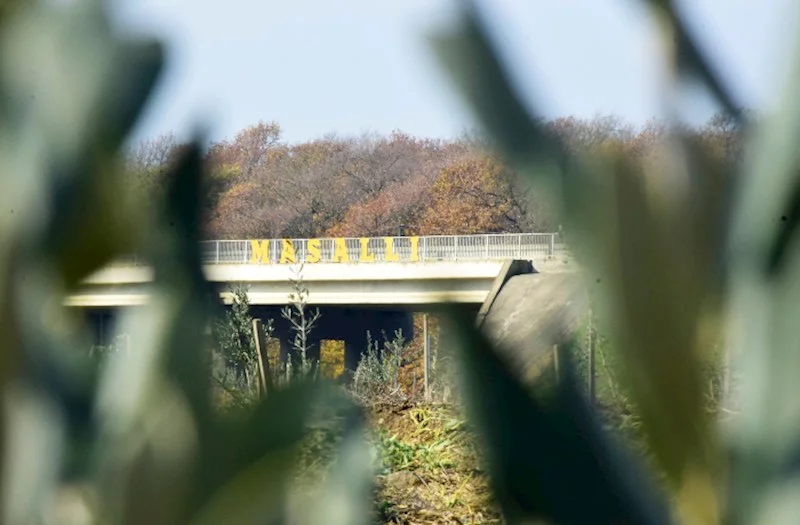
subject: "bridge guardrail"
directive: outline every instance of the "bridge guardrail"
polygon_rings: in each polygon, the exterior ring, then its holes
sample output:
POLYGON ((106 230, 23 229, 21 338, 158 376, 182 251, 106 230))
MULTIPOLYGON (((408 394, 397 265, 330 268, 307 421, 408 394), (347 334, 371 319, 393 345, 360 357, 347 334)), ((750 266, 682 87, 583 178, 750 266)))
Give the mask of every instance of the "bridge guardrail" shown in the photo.
MULTIPOLYGON (((545 260, 552 259, 567 251, 558 233, 521 233, 517 234, 496 234, 429 236, 408 236, 357 238, 212 240, 201 242, 201 255, 203 264, 253 264, 362 262, 406 262, 479 261, 516 259, 545 260)), ((114 266, 145 264, 137 255, 116 260, 114 266)))

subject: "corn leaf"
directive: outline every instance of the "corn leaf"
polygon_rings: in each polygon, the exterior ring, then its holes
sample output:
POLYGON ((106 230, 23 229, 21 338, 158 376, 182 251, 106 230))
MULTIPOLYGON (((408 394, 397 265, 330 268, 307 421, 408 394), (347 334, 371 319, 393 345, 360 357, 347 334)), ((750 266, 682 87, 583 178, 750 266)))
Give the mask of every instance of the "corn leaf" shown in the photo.
POLYGON ((661 524, 670 522, 666 505, 644 477, 601 430, 567 371, 563 384, 552 407, 536 401, 505 364, 482 333, 472 327, 467 313, 453 308, 451 316, 461 349, 459 354, 465 403, 484 445, 495 494, 507 518, 514 524, 528 520, 551 520, 557 523, 612 523, 661 524))

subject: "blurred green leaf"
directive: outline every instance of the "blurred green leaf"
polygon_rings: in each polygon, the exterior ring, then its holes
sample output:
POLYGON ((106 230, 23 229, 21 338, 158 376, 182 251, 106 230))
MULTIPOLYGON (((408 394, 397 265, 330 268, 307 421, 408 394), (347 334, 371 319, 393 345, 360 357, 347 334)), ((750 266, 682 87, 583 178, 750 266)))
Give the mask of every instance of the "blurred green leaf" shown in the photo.
POLYGON ((144 218, 133 204, 115 157, 123 138, 132 127, 160 72, 163 59, 160 45, 154 42, 124 43, 112 37, 101 2, 79 2, 68 6, 48 7, 38 5, 20 12, 3 36, 2 62, 6 103, 11 104, 22 130, 17 141, 22 143, 20 160, 28 165, 21 170, 30 174, 32 182, 53 197, 28 211, 20 206, 19 215, 41 215, 30 223, 47 231, 36 249, 45 251, 69 288, 114 257, 133 250, 144 218), (42 61, 37 67, 30 67, 30 56, 40 56, 42 61))
MULTIPOLYGON (((599 318, 616 338, 625 356, 627 383, 632 389, 652 450, 674 484, 711 485, 717 460, 713 452, 714 437, 709 417, 702 409, 701 369, 697 359, 698 329, 710 299, 708 258, 687 259, 694 241, 680 213, 679 201, 657 183, 656 173, 644 173, 611 147, 584 155, 571 155, 553 134, 548 134, 527 113, 502 66, 474 5, 465 1, 461 31, 440 45, 454 73, 456 82, 489 132, 518 165, 525 166, 524 174, 537 180, 548 180, 563 191, 553 194, 563 200, 564 220, 570 228, 571 245, 580 254, 588 282, 596 280, 604 284, 599 318)), ((715 501, 697 502, 690 497, 689 507, 691 515, 714 515, 715 501)))
POLYGON ((65 423, 53 403, 34 389, 17 387, 13 388, 6 387, 4 392, 7 401, 13 402, 7 412, 9 433, 5 445, 20 452, 4 460, 4 489, 7 493, 6 500, 2 510, 2 521, 9 524, 37 522, 41 510, 53 496, 60 473, 60 467, 64 458, 63 438, 65 433, 65 423))
POLYGON ((570 374, 568 362, 564 363, 565 379, 551 407, 536 401, 503 362, 482 333, 473 327, 468 312, 453 308, 450 314, 461 349, 459 354, 466 408, 484 444, 495 493, 507 519, 513 524, 535 519, 552 520, 557 523, 670 523, 667 506, 630 460, 626 459, 599 427, 570 374))
POLYGON ((431 44, 444 69, 449 72, 460 92, 480 119, 482 124, 501 150, 515 163, 525 166, 527 174, 531 174, 547 185, 551 191, 562 191, 561 185, 574 183, 565 178, 567 157, 557 141, 543 130, 537 121, 532 118, 513 86, 509 75, 490 42, 487 30, 473 2, 464 0, 461 4, 461 14, 457 29, 449 35, 438 35, 431 38, 431 44))
POLYGON ((800 136, 800 40, 794 46, 789 72, 776 111, 764 120, 748 147, 742 184, 730 239, 729 257, 732 265, 732 285, 728 329, 735 370, 743 375, 740 396, 741 414, 729 423, 727 437, 732 449, 730 504, 726 517, 728 523, 756 523, 787 524, 797 520, 799 472, 797 458, 800 417, 800 398, 797 394, 797 370, 800 364, 797 340, 797 320, 800 316, 800 271, 797 229, 793 223, 800 180, 800 152, 796 146, 800 136))
POLYGON ((142 234, 148 231, 149 217, 142 213, 144 196, 135 190, 125 178, 126 173, 117 152, 123 140, 134 124, 159 76, 163 60, 161 46, 147 42, 137 45, 133 44, 119 45, 113 58, 113 68, 107 74, 112 82, 104 92, 104 98, 97 101, 98 114, 106 117, 96 123, 95 142, 86 146, 88 164, 76 166, 77 176, 70 187, 63 188, 60 199, 54 203, 51 235, 44 241, 56 248, 67 286, 75 286, 81 280, 110 262, 113 258, 134 253, 142 246, 142 234), (68 232, 80 231, 82 235, 75 239, 68 232))
POLYGON ((523 99, 490 39, 488 30, 473 1, 461 1, 461 10, 456 28, 448 34, 438 35, 431 38, 432 47, 442 66, 449 73, 459 93, 473 110, 495 145, 535 191, 546 193, 552 205, 559 211, 568 235, 575 240, 570 244, 579 260, 595 271, 593 264, 598 255, 611 250, 602 235, 602 228, 608 228, 613 208, 613 187, 596 159, 588 159, 571 154, 557 136, 544 127, 541 119, 527 109, 532 105, 523 99))
POLYGON ((220 303, 219 294, 214 285, 207 281, 203 272, 200 254, 202 190, 202 163, 200 147, 196 141, 185 150, 175 166, 170 177, 171 182, 167 195, 167 207, 151 257, 155 274, 154 285, 174 301, 171 319, 173 323, 169 340, 165 341, 165 348, 169 349, 166 366, 168 375, 177 382, 186 394, 195 416, 201 426, 210 416, 210 364, 206 345, 208 340, 204 332, 210 328, 211 316, 217 314, 220 303))
MULTIPOLYGON (((371 465, 362 412, 322 385, 301 382, 275 391, 248 411, 223 417, 212 408, 207 328, 219 312, 218 290, 204 279, 200 258, 203 157, 198 141, 186 147, 169 172, 167 195, 160 214, 151 217, 125 179, 118 152, 147 101, 164 62, 162 45, 146 40, 126 41, 114 36, 104 1, 90 0, 57 5, 52 2, 0 2, 0 174, 2 178, 0 244, 0 328, 5 345, 0 362, 0 436, 4 523, 38 523, 72 487, 90 484, 96 494, 94 523, 218 523, 287 522, 285 500, 293 481, 296 454, 318 407, 345 411, 345 429, 338 456, 309 515, 311 522, 367 523, 371 504, 371 465), (79 352, 88 339, 76 314, 62 307, 63 297, 90 273, 131 250, 143 254, 156 273, 147 307, 124 313, 122 330, 139 336, 131 355, 116 355, 100 370, 79 352)), ((525 104, 497 53, 474 3, 464 2, 462 25, 455 34, 435 40, 436 49, 503 154, 530 179, 557 198, 589 281, 602 281, 601 318, 617 343, 651 450, 675 485, 677 514, 686 522, 716 523, 719 501, 727 505, 726 520, 732 523, 796 522, 800 415, 795 373, 800 366, 795 331, 800 291, 797 236, 800 213, 799 154, 795 145, 800 135, 800 65, 796 65, 782 108, 750 147, 745 176, 733 175, 677 126, 660 157, 637 164, 611 143, 577 155, 525 104), (733 267, 730 341, 747 376, 744 410, 730 428, 732 487, 719 490, 724 475, 711 416, 704 413, 700 356, 709 349, 702 329, 718 312, 726 293, 728 264, 733 267), (731 196, 741 197, 731 229, 731 196), (726 234, 732 236, 727 258, 721 250, 726 234)), ((467 406, 485 447, 496 495, 510 521, 547 517, 558 522, 669 523, 667 503, 599 425, 576 385, 569 359, 560 365, 566 374, 550 403, 534 399, 463 311, 454 310, 467 406)), ((743 115, 670 0, 649 0, 674 59, 676 84, 698 78, 739 125, 743 115)), ((49 522, 65 522, 57 512, 49 522)))
MULTIPOLYGON (((312 402, 319 399, 319 391, 317 385, 310 383, 302 383, 276 392, 260 403, 250 416, 240 421, 229 421, 216 424, 205 432, 201 452, 203 459, 199 467, 197 502, 202 502, 236 476, 239 472, 267 455, 289 451, 304 438, 308 430, 307 424, 309 420, 312 402)), ((287 474, 277 470, 272 473, 279 477, 287 474)))
POLYGON ((701 371, 695 350, 698 320, 702 316, 706 298, 705 281, 692 262, 682 264, 680 259, 684 252, 675 250, 679 246, 690 247, 673 228, 668 219, 659 216, 648 201, 643 182, 629 166, 618 164, 617 185, 620 205, 618 210, 619 268, 610 290, 617 314, 619 342, 628 362, 629 379, 637 394, 636 401, 641 407, 643 421, 648 429, 648 435, 668 474, 678 483, 688 462, 706 469, 710 467, 709 445, 710 421, 702 409, 701 371), (653 276, 658 276, 659 283, 654 285, 653 276))
POLYGON ((311 524, 345 523, 355 525, 366 525, 373 523, 372 516, 373 506, 372 502, 374 472, 371 455, 365 438, 366 426, 361 410, 350 406, 344 415, 344 434, 337 451, 335 462, 319 490, 319 496, 309 503, 310 516, 305 522, 311 524))
POLYGON ((661 18, 661 22, 668 30, 667 36, 674 39, 675 58, 678 71, 687 77, 698 80, 709 89, 710 93, 722 106, 726 112, 737 120, 741 122, 743 118, 741 108, 734 100, 733 96, 722 81, 718 73, 712 66, 706 55, 691 36, 689 30, 674 1, 670 0, 637 0, 651 6, 652 13, 661 18))

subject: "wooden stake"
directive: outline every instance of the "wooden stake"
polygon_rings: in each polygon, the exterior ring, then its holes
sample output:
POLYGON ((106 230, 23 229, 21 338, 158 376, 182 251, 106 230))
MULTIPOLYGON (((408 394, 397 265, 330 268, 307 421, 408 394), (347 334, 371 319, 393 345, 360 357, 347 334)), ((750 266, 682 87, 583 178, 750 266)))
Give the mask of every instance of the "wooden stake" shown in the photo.
POLYGON ((430 338, 428 332, 428 316, 426 312, 423 316, 423 325, 424 363, 424 394, 426 403, 430 401, 431 366, 430 343, 430 338))
POLYGON ((256 347, 256 355, 258 366, 258 373, 259 397, 263 397, 267 395, 272 391, 271 376, 267 351, 267 345, 266 334, 263 329, 263 324, 261 319, 253 319, 252 325, 254 338, 256 347))

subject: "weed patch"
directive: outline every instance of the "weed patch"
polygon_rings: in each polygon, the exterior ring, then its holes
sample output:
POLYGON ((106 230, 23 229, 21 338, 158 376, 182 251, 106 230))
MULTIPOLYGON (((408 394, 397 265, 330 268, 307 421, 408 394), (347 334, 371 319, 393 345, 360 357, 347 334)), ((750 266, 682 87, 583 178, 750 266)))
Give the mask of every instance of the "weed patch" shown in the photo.
POLYGON ((499 513, 492 500, 473 438, 455 407, 443 405, 431 406, 391 407, 374 407, 369 416, 379 454, 377 503, 385 523, 494 523, 500 521, 499 513))

